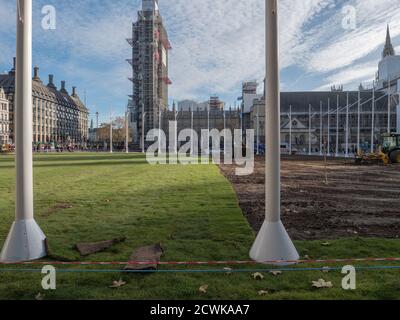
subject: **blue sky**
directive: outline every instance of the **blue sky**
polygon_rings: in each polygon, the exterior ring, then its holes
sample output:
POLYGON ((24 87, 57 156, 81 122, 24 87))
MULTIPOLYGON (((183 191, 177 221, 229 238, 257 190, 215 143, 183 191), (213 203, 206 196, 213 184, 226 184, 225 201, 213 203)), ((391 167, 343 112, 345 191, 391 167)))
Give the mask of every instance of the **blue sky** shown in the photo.
MULTIPOLYGON (((346 89, 354 89, 362 81, 371 81, 376 71, 385 38, 386 24, 390 23, 394 46, 400 53, 400 8, 396 0, 280 0, 282 90, 288 91, 329 89, 332 84, 343 84, 346 89), (353 6, 356 14, 356 28, 352 30, 342 28, 342 21, 345 17, 342 8, 347 5, 353 6)), ((96 111, 100 112, 102 121, 106 119, 110 107, 114 108, 116 114, 122 114, 126 106, 131 83, 126 79, 131 76, 130 65, 124 60, 130 57, 130 48, 125 39, 130 36, 131 22, 136 19, 140 0, 57 0, 34 0, 34 44, 33 62, 40 67, 41 78, 47 83, 47 75, 52 72, 59 87, 61 80, 66 80, 70 92, 72 85, 77 86, 82 100, 86 89, 88 105, 93 115, 96 111), (45 30, 41 29, 42 7, 51 4, 57 9, 57 30, 45 30)), ((262 81, 264 73, 264 0, 159 0, 160 8, 174 49, 170 52, 170 77, 173 82, 170 91, 170 100, 193 99, 202 101, 212 94, 218 94, 229 105, 234 103, 240 94, 242 81, 255 79, 262 81)), ((0 72, 9 70, 15 49, 15 0, 0 0, 0 72)))

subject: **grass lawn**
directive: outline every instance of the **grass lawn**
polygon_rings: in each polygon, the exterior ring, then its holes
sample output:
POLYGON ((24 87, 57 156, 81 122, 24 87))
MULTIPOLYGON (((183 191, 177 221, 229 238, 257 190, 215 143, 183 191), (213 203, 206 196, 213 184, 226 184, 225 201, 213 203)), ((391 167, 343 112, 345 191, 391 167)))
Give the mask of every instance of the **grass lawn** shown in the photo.
MULTIPOLYGON (((66 154, 35 156, 34 171, 36 219, 48 238, 53 254, 79 261, 127 261, 134 248, 161 242, 166 250, 162 260, 169 261, 248 260, 248 252, 255 236, 242 214, 232 187, 215 165, 163 166, 150 166, 140 154, 66 154), (106 240, 126 236, 127 241, 104 252, 82 259, 73 248, 75 243, 106 240)), ((62 272, 57 272, 57 290, 45 292, 41 286, 42 275, 39 266, 37 272, 9 272, 3 270, 11 266, 0 266, 0 299, 34 299, 38 293, 45 294, 44 299, 313 299, 400 299, 400 270, 358 271, 357 276, 357 291, 345 291, 341 289, 342 276, 339 270, 326 273, 319 271, 285 271, 279 277, 264 272, 264 280, 253 280, 250 269, 264 266, 241 266, 250 272, 226 274, 222 273, 158 273, 146 274, 62 272), (312 290, 311 281, 321 279, 332 281, 334 287, 330 289, 312 290), (122 278, 128 284, 118 289, 109 288, 113 281, 122 278), (199 287, 206 284, 210 287, 204 295, 198 292, 199 287), (258 290, 269 290, 269 295, 258 296, 258 290)), ((295 242, 301 256, 308 255, 313 258, 386 257, 398 257, 400 250, 400 240, 390 240, 350 238, 331 242, 329 246, 322 246, 323 241, 295 242)), ((14 161, 12 156, 0 156, 0 247, 3 243, 14 218, 14 161)), ((122 267, 66 267, 59 269, 104 269, 117 270, 122 267)), ((355 266, 389 265, 386 263, 359 263, 355 266)), ((210 267, 190 267, 189 269, 210 269, 210 267)), ((162 266, 161 270, 175 268, 162 266)), ((306 265, 321 267, 325 265, 306 265)))

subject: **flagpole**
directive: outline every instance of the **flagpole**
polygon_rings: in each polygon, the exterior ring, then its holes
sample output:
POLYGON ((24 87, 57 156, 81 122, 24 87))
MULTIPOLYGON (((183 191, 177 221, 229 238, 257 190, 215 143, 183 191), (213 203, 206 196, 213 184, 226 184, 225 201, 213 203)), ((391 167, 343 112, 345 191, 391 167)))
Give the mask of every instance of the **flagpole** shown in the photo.
POLYGON ((391 81, 389 77, 388 82, 388 113, 387 118, 388 116, 387 126, 387 130, 390 135, 391 131, 391 93, 391 81))
POLYGON ((336 141, 335 156, 338 157, 339 155, 339 103, 339 95, 337 95, 337 102, 336 119, 336 141))
POLYGON ((348 158, 349 156, 349 92, 347 92, 346 101, 346 126, 345 141, 346 139, 345 146, 346 150, 345 151, 345 157, 348 158))
MULTIPOLYGON (((223 122, 224 132, 225 134, 226 126, 226 112, 224 108, 223 111, 223 122)), ((226 139, 224 135, 224 154, 226 154, 226 139)))
POLYGON ((357 154, 359 154, 361 153, 360 146, 360 124, 361 118, 360 120, 361 104, 361 87, 360 85, 358 92, 358 99, 357 124, 357 154))
POLYGON ((323 149, 322 151, 323 147, 323 114, 322 105, 322 101, 320 101, 320 156, 324 155, 323 154, 323 149))
MULTIPOLYGON (((299 255, 284 227, 281 221, 280 214, 280 121, 279 49, 278 38, 279 33, 278 28, 278 0, 266 0, 266 79, 265 102, 265 136, 266 144, 265 167, 265 210, 266 215, 264 223, 256 239, 250 252, 250 257, 257 262, 264 263, 267 261, 278 260, 290 261, 299 259, 299 255)), ((271 263, 278 265, 286 265, 290 263, 271 263)))
POLYGON ((260 141, 259 136, 260 138, 259 131, 259 107, 257 104, 257 117, 256 115, 257 123, 256 129, 257 131, 257 140, 256 138, 257 144, 257 155, 259 155, 259 147, 260 141))
POLYGON ((292 105, 290 105, 289 110, 290 108, 289 113, 289 154, 291 157, 292 153, 292 105))
POLYGON ((146 112, 144 112, 144 105, 142 108, 142 140, 141 138, 142 142, 142 153, 145 153, 145 120, 146 112))
POLYGON ((129 153, 129 123, 128 125, 129 121, 128 119, 129 115, 129 111, 126 111, 126 113, 125 118, 126 116, 125 123, 125 134, 126 138, 125 143, 126 149, 126 153, 129 153))
POLYGON ((113 153, 113 130, 112 126, 113 128, 112 114, 112 110, 110 107, 110 153, 113 153))
POLYGON ((193 157, 194 153, 194 143, 193 141, 194 137, 193 132, 194 128, 194 124, 193 109, 191 109, 191 154, 193 157))
POLYGON ((309 128, 308 132, 309 136, 309 155, 313 154, 312 153, 312 150, 310 149, 312 149, 311 134, 312 119, 311 118, 311 104, 309 104, 309 128))
POLYGON ((161 146, 162 148, 161 141, 161 135, 162 119, 162 111, 160 107, 159 114, 159 120, 158 118, 159 122, 158 127, 159 127, 158 134, 158 153, 160 154, 162 153, 161 146))
POLYGON ((32 120, 32 9, 32 0, 17 0, 17 30, 16 53, 15 98, 15 135, 16 139, 15 143, 16 149, 15 165, 16 169, 16 189, 15 220, 12 226, 0 255, 0 262, 19 262, 39 259, 47 255, 45 241, 46 237, 34 219, 33 192, 33 172, 32 139, 33 135, 32 120))
POLYGON ((374 151, 374 131, 375 113, 375 84, 373 81, 373 90, 372 105, 371 122, 371 153, 375 152, 374 151))

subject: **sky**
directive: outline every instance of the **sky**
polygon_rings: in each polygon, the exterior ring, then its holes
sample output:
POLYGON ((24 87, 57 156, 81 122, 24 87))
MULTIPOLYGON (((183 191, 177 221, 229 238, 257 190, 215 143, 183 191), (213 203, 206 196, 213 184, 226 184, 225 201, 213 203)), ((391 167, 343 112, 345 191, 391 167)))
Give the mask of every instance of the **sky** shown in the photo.
MULTIPOLYGON (((137 11, 141 6, 141 0, 33 0, 33 64, 39 66, 41 79, 47 84, 49 73, 54 74, 56 86, 64 79, 70 92, 72 86, 76 86, 83 101, 85 96, 92 118, 97 110, 105 122, 112 107, 114 114, 124 114, 131 88, 131 67, 125 60, 131 56, 131 49, 126 40, 131 35, 131 23, 137 19, 137 11), (41 25, 44 15, 41 11, 47 4, 56 8, 56 30, 44 30, 41 25)), ((394 46, 400 55, 400 7, 397 0, 279 0, 280 22, 281 91, 329 90, 332 84, 343 85, 345 90, 355 89, 360 82, 369 82, 373 80, 385 41, 386 26, 389 22, 394 46), (356 22, 352 25, 342 22, 356 22)), ((219 95, 228 105, 234 105, 241 94, 242 81, 255 80, 262 82, 265 73, 264 14, 264 0, 159 0, 159 5, 173 48, 170 52, 169 61, 170 77, 173 82, 169 89, 170 104, 173 100, 193 99, 199 101, 207 100, 210 95, 219 95)), ((0 73, 10 70, 15 49, 16 0, 0 0, 0 73)))

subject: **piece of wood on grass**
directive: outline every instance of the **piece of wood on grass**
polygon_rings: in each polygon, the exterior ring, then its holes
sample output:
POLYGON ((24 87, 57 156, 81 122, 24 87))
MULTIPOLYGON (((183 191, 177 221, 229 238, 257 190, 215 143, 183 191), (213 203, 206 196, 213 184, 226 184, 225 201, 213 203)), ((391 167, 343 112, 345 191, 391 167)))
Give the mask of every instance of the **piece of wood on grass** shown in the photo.
POLYGON ((156 244, 154 245, 141 247, 134 250, 134 251, 130 257, 128 265, 125 266, 124 270, 157 270, 160 259, 164 252, 163 248, 162 248, 161 244, 156 244))
POLYGON ((124 242, 127 239, 124 237, 120 238, 117 238, 110 240, 98 242, 90 243, 80 243, 76 244, 76 248, 81 255, 85 256, 103 251, 117 244, 124 242))

